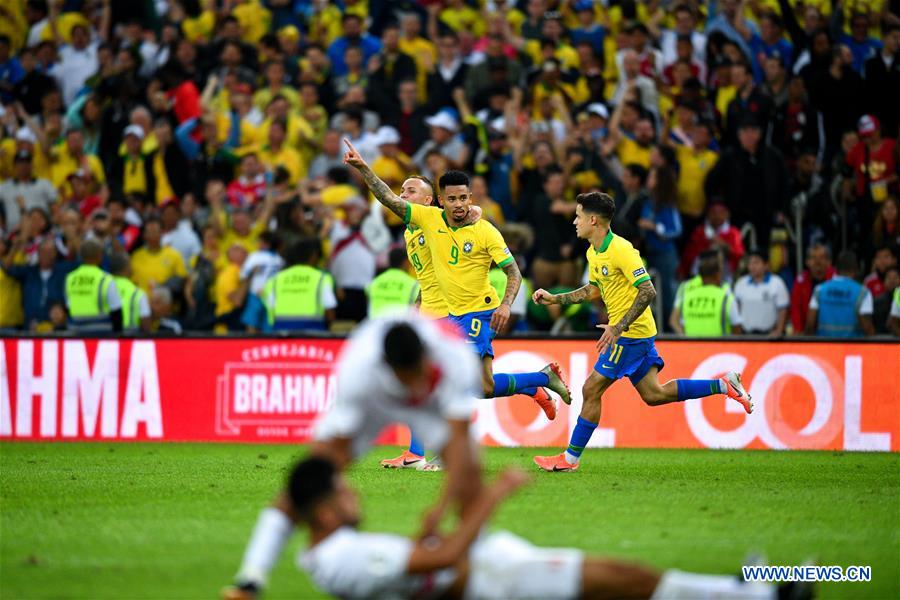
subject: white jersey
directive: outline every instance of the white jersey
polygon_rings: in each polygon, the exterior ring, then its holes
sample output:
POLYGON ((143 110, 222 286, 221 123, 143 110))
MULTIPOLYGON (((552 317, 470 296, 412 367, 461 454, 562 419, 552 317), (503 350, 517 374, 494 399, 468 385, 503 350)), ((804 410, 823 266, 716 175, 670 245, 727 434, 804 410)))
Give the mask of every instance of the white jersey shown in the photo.
MULTIPOLYGON (((360 532, 350 527, 342 527, 312 548, 298 554, 297 565, 306 571, 321 590, 336 597, 358 599, 432 598, 442 595, 457 579, 456 569, 443 569, 427 575, 406 573, 413 546, 411 539, 396 535, 360 532)), ((479 537, 469 550, 469 571, 464 594, 467 599, 492 600, 510 600, 522 598, 561 599, 577 598, 581 591, 582 551, 562 548, 540 548, 508 532, 500 531, 479 537)))
POLYGON ((437 596, 451 585, 456 577, 455 571, 449 568, 432 574, 410 575, 406 570, 413 547, 413 541, 405 537, 387 534, 360 532, 350 527, 342 527, 315 546, 298 554, 297 565, 309 574, 315 585, 325 592, 338 598, 373 599, 427 598, 437 596))
POLYGON ((316 425, 314 436, 317 440, 352 438, 354 457, 364 453, 385 426, 398 422, 406 424, 427 442, 430 450, 441 452, 449 437, 448 419, 469 421, 473 415, 476 400, 481 393, 481 371, 477 358, 462 339, 449 328, 444 330, 439 323, 413 315, 397 315, 389 318, 367 321, 356 330, 347 341, 336 367, 337 393, 333 404, 316 425), (413 327, 422 341, 429 359, 434 366, 431 393, 424 399, 413 399, 385 361, 383 356, 384 338, 388 330, 397 323, 407 323, 413 327))

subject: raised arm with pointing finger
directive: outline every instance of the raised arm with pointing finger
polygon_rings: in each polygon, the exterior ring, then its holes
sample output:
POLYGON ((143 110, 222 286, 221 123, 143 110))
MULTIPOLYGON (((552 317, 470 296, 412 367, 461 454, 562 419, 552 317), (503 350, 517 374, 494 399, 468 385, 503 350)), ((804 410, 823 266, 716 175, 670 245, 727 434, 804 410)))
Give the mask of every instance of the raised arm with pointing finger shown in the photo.
POLYGON ((357 169, 362 175, 367 185, 378 201, 389 209, 396 215, 402 219, 406 214, 408 202, 397 196, 385 182, 374 173, 349 140, 345 138, 344 141, 348 148, 344 155, 343 162, 357 169))
MULTIPOLYGON (((396 195, 387 184, 374 173, 349 140, 345 138, 344 141, 348 148, 343 157, 344 164, 354 167, 362 174, 367 186, 378 201, 385 206, 401 219, 405 219, 409 202, 396 195)), ((479 220, 483 213, 480 206, 470 206, 467 218, 462 224, 466 225, 471 224, 479 220)))

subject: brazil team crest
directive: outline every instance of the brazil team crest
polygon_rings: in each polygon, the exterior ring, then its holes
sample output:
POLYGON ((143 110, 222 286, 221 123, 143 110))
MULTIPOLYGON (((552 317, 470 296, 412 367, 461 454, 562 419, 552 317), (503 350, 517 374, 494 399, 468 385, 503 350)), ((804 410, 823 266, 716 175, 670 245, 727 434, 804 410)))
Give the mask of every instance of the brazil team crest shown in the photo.
POLYGON ((608 267, 605 265, 604 264, 601 268, 602 275, 604 276, 608 276, 608 267))
POLYGON ((473 250, 474 244, 472 241, 466 241, 463 245, 463 251, 465 254, 469 254, 473 250))
POLYGON ((425 238, 424 234, 423 234, 418 237, 418 243, 420 246, 424 246, 425 244, 425 238))

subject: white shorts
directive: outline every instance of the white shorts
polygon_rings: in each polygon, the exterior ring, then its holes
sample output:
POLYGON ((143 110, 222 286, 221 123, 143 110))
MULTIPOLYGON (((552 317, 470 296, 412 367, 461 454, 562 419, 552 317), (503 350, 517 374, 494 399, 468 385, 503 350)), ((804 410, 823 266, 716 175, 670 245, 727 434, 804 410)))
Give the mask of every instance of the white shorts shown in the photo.
POLYGON ((370 450, 374 442, 385 427, 397 423, 405 424, 411 428, 419 438, 425 442, 428 451, 439 455, 449 439, 449 425, 444 417, 434 412, 411 407, 391 410, 372 410, 365 413, 353 410, 343 410, 338 405, 321 417, 316 426, 314 438, 322 441, 334 438, 352 438, 352 452, 354 457, 359 457, 370 450))
POLYGON ((581 551, 569 548, 544 548, 535 546, 529 542, 509 532, 501 531, 483 537, 476 541, 470 552, 469 575, 464 597, 468 600, 513 600, 526 599, 557 600, 577 598, 581 592, 583 555, 581 551))

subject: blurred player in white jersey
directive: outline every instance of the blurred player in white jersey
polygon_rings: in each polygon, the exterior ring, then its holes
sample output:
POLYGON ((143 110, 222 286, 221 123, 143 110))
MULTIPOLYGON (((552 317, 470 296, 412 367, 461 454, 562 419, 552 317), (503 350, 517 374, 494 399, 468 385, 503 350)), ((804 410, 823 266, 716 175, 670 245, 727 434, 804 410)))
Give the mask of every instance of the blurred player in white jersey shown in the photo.
POLYGON ((462 517, 454 531, 443 537, 428 537, 417 540, 397 535, 357 531, 361 515, 357 495, 329 459, 313 457, 300 462, 289 476, 288 491, 295 512, 310 529, 310 547, 299 554, 297 563, 322 591, 343 599, 459 598, 487 600, 601 598, 643 598, 679 600, 755 600, 805 597, 793 584, 780 591, 770 584, 740 582, 736 577, 694 574, 673 570, 661 572, 628 561, 587 556, 579 550, 568 548, 540 548, 508 532, 485 533, 481 530, 495 508, 529 479, 521 471, 505 471, 492 486, 485 487, 462 517))
MULTIPOLYGON (((337 391, 334 403, 316 425, 310 454, 326 458, 341 469, 368 450, 384 427, 403 422, 427 439, 430 447, 442 456, 447 478, 442 498, 428 518, 427 529, 433 529, 451 503, 458 500, 462 514, 480 493, 481 483, 476 453, 468 431, 476 400, 481 393, 481 370, 477 358, 455 330, 421 317, 409 315, 370 321, 364 324, 347 340, 336 367, 337 391)), ((261 589, 293 530, 297 517, 286 494, 282 493, 271 506, 262 511, 248 545, 234 586, 222 591, 225 598, 252 598, 261 589)))

